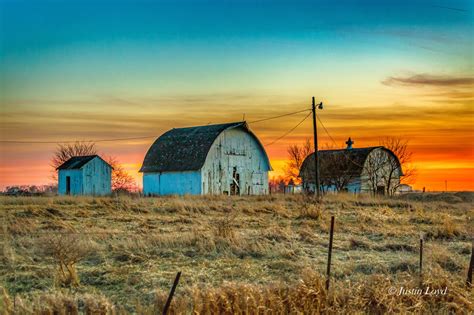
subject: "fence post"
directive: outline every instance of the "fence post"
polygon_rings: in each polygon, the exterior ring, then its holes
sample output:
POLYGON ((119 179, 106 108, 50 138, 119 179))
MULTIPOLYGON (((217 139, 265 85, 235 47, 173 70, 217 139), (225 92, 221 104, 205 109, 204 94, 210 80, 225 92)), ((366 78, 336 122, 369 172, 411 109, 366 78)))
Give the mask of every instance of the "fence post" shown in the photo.
POLYGON ((422 286, 423 280, 423 236, 424 235, 420 234, 420 241, 419 239, 420 244, 419 253, 419 272, 420 282, 420 286, 422 286))
POLYGON ((468 270, 467 278, 466 280, 466 284, 468 287, 472 287, 472 277, 474 261, 474 238, 472 241, 471 255, 470 264, 468 270))
POLYGON ((181 275, 181 271, 177 273, 172 287, 165 305, 163 311, 162 315, 167 315, 174 293, 179 281, 181 275))
POLYGON ((331 216, 330 234, 329 247, 328 253, 327 270, 326 289, 327 290, 329 290, 330 280, 330 275, 332 252, 333 239, 334 227, 334 216, 331 216))

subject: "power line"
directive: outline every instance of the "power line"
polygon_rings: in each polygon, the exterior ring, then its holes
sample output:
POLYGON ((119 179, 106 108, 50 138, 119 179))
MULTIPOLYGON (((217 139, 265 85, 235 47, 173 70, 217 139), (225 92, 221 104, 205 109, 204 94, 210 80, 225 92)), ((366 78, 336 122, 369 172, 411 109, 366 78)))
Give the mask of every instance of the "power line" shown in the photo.
POLYGON ((317 117, 318 121, 319 121, 326 133, 335 145, 337 146, 337 144, 333 137, 330 135, 329 131, 328 131, 323 123, 319 117, 318 115, 317 117))
POLYGON ((265 146, 269 146, 272 145, 278 141, 285 137, 293 131, 300 125, 310 116, 312 112, 309 112, 298 124, 289 130, 281 136, 273 141, 265 145, 265 146))
MULTIPOLYGON (((101 139, 77 140, 55 141, 37 141, 31 140, 33 141, 25 140, 0 140, 0 143, 11 144, 62 144, 80 142, 96 142, 94 143, 103 142, 125 141, 130 140, 139 140, 152 138, 156 138, 156 135, 152 135, 148 136, 137 137, 119 138, 101 139)), ((298 111, 284 114, 247 122, 248 123, 257 123, 269 120, 277 119, 283 117, 289 116, 304 112, 309 110, 308 108, 304 110, 298 111)))
POLYGON ((256 123, 265 121, 275 119, 292 115, 308 111, 312 110, 310 109, 305 109, 303 110, 294 112, 280 115, 263 119, 252 121, 246 122, 249 123, 256 123))
POLYGON ((33 141, 11 140, 0 140, 0 143, 4 143, 25 144, 61 144, 65 143, 86 142, 110 142, 117 141, 136 140, 152 138, 154 138, 157 136, 144 136, 142 137, 118 138, 105 139, 101 139, 93 140, 95 139, 85 140, 78 140, 56 141, 33 141))
MULTIPOLYGON (((337 144, 333 137, 332 137, 327 129, 324 125, 318 115, 317 117, 318 121, 319 121, 326 133, 336 146, 337 148, 337 144)), ((345 154, 342 155, 347 159, 347 160, 356 165, 363 168, 365 166, 363 166, 349 158, 349 156, 345 154)))

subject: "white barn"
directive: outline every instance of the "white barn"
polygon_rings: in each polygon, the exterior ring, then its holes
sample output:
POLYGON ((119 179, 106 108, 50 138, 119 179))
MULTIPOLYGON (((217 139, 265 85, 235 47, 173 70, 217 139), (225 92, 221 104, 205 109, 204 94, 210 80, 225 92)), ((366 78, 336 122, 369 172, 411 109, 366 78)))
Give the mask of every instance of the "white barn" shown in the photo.
POLYGON ((113 169, 110 165, 97 155, 91 155, 87 156, 78 156, 72 157, 57 168, 58 172, 58 195, 91 195, 102 196, 111 194, 111 174, 113 169))
POLYGON ((268 157, 263 146, 245 122, 237 122, 223 124, 171 129, 156 140, 147 152, 140 170, 143 174, 143 191, 146 196, 159 195, 209 195, 217 195, 221 194, 232 195, 258 195, 267 194, 269 190, 268 181, 268 171, 272 170, 268 157))

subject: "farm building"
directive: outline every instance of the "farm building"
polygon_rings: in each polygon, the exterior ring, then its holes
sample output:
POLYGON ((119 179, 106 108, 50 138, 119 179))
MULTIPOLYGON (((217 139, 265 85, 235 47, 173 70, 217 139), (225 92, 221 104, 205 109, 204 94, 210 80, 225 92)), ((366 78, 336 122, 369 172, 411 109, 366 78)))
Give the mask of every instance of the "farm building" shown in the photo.
MULTIPOLYGON (((359 148, 352 148, 353 141, 349 137, 347 149, 327 150, 318 150, 320 177, 320 189, 324 192, 330 192, 345 191, 355 193, 393 194, 400 185, 400 177, 403 175, 400 163, 396 155, 388 149, 382 146, 359 148)), ((309 192, 314 192, 315 188, 314 171, 314 152, 304 160, 301 167, 299 176, 301 177, 303 185, 303 190, 309 192)))
POLYGON ((111 194, 111 178, 112 168, 110 165, 97 155, 92 155, 88 156, 76 156, 71 158, 58 167, 58 195, 97 195, 101 196, 111 194))
POLYGON ((413 190, 412 186, 405 184, 401 184, 397 189, 397 193, 400 194, 410 193, 414 191, 413 190))
POLYGON ((187 194, 192 195, 222 194, 231 195, 260 195, 268 193, 268 172, 272 169, 264 148, 258 139, 245 122, 231 123, 171 129, 158 138, 149 149, 140 170, 143 174, 143 190, 145 195, 183 195, 187 194))

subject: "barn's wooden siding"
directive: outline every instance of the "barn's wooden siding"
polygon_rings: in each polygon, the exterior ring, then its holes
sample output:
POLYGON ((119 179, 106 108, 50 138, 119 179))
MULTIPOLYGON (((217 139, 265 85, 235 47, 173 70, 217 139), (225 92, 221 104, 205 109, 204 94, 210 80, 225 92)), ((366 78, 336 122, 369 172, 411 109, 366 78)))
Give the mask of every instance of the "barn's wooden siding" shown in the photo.
POLYGON ((101 196, 111 194, 111 174, 112 168, 100 158, 96 157, 83 166, 79 169, 65 170, 59 170, 58 177, 58 193, 61 195, 66 195, 66 177, 70 175, 71 181, 71 186, 70 195, 94 195, 101 196))
POLYGON ((268 171, 270 168, 265 153, 253 135, 240 129, 227 129, 219 135, 209 150, 205 163, 201 170, 201 179, 202 194, 230 194, 233 178, 234 168, 239 177, 240 195, 259 195, 268 193, 268 171))
POLYGON ((201 171, 184 171, 182 172, 167 172, 145 173, 143 175, 143 180, 144 194, 147 195, 184 195, 188 194, 193 195, 197 195, 201 194, 201 171))
POLYGON ((100 158, 95 158, 82 167, 83 172, 84 194, 89 195, 107 195, 111 193, 111 167, 100 158))
POLYGON ((71 183, 71 190, 70 195, 83 195, 83 178, 82 171, 74 169, 72 170, 59 170, 58 175, 58 195, 66 195, 66 177, 69 176, 71 183))

